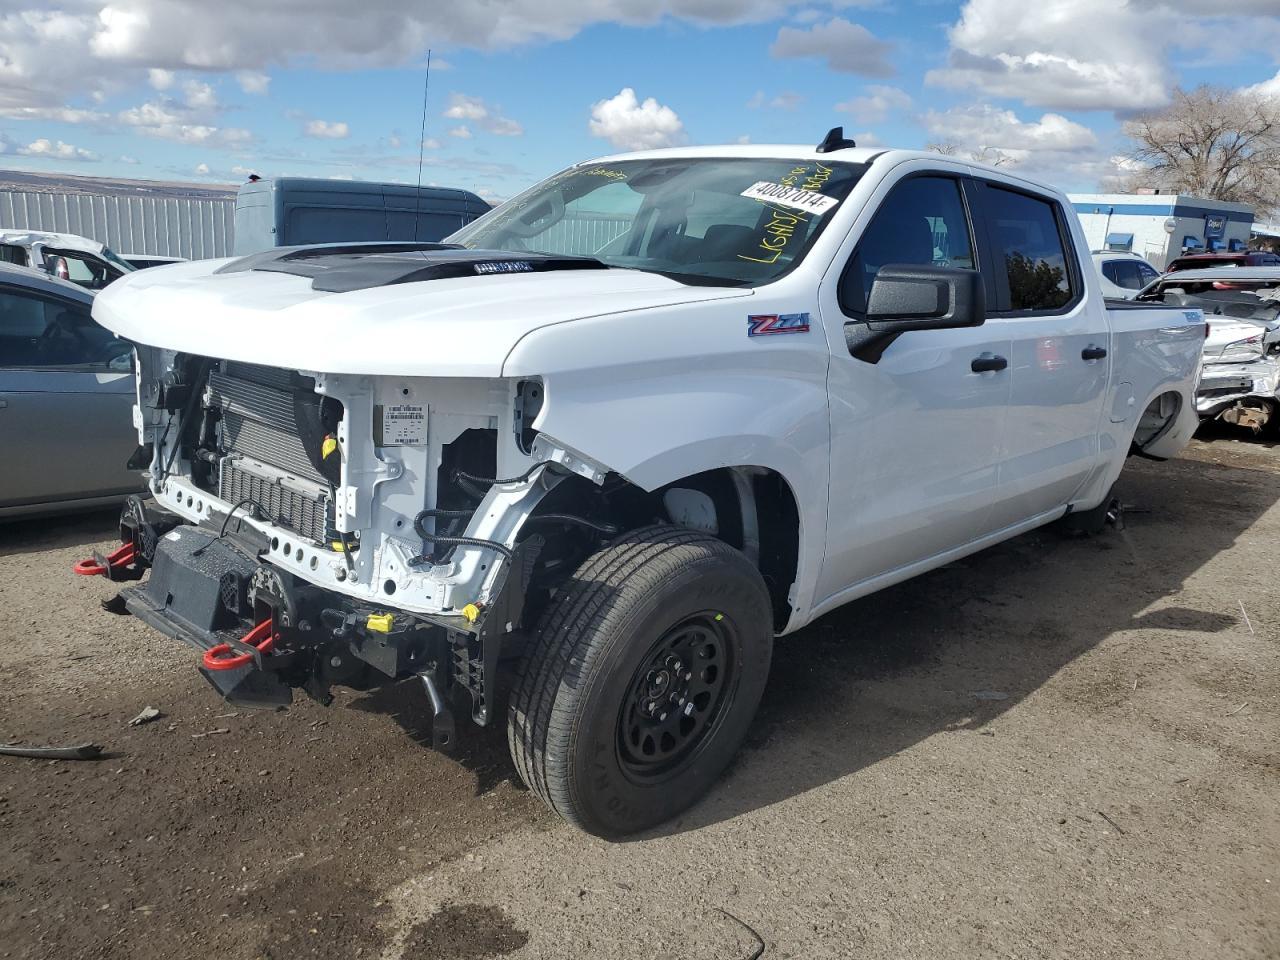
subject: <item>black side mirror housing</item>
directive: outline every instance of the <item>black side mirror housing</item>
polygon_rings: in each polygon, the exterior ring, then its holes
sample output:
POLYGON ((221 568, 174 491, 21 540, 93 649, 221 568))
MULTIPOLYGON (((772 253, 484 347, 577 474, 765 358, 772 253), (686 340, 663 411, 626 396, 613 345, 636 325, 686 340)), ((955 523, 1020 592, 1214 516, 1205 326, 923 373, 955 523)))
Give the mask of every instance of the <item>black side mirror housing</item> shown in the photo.
POLYGON ((981 276, 977 270, 929 265, 907 265, 891 264, 879 268, 869 294, 865 320, 845 323, 846 341, 852 356, 874 364, 891 343, 902 333, 917 330, 961 328, 982 325, 985 321, 985 292, 981 276))

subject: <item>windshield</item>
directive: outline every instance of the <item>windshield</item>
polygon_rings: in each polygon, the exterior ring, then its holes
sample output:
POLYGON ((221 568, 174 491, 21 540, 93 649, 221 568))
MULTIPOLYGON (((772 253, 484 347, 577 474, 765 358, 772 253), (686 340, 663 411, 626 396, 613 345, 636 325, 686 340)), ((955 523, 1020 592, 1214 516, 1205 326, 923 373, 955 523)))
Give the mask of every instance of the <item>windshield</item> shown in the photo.
POLYGON ((1198 307, 1208 316, 1221 316, 1266 325, 1280 318, 1280 278, 1261 280, 1246 280, 1230 279, 1229 273, 1223 279, 1205 280, 1185 280, 1170 276, 1144 296, 1143 300, 1156 300, 1171 305, 1198 307))
POLYGON ((694 158, 621 161, 573 168, 544 181, 447 238, 470 248, 592 257, 609 265, 661 273, 687 283, 751 286, 776 280, 797 265, 865 170, 865 165, 807 160, 694 158))
POLYGON ((136 268, 122 259, 117 255, 108 247, 103 245, 101 249, 101 254, 104 259, 123 272, 135 272, 136 268))

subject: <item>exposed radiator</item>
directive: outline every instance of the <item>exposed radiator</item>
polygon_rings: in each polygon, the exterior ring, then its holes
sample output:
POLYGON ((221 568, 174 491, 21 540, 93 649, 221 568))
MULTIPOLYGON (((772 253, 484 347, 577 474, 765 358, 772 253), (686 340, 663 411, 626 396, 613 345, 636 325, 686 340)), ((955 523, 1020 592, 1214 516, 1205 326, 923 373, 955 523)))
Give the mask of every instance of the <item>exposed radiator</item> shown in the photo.
POLYGON ((325 496, 312 496, 245 468, 236 456, 222 459, 219 475, 219 497, 232 505, 248 500, 256 504, 269 520, 278 525, 287 527, 316 542, 324 542, 327 524, 328 502, 325 496))
POLYGON ((238 373, 254 373, 256 380, 216 370, 210 373, 208 383, 212 407, 222 411, 223 449, 229 453, 239 453, 278 467, 295 476, 323 485, 326 481, 310 460, 301 440, 293 392, 288 389, 290 373, 285 371, 258 372, 270 369, 227 364, 228 370, 238 373), (268 385, 260 381, 269 377, 276 380, 276 384, 268 385))
MULTIPOLYGON (((291 371, 224 360, 219 369, 210 372, 208 381, 209 407, 220 412, 221 433, 218 490, 220 498, 232 504, 252 500, 271 521, 320 543, 325 539, 329 509, 328 482, 308 456, 298 418, 307 415, 308 400, 314 404, 314 381, 291 371)), ((316 436, 315 425, 310 423, 310 436, 316 436)))

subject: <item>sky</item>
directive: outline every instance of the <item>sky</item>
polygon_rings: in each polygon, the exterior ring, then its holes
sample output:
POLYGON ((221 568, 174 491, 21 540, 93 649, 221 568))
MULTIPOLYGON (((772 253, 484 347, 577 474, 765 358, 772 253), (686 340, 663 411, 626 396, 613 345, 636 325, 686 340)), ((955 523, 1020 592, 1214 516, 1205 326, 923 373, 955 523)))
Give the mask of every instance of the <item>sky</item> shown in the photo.
POLYGON ((1092 190, 1114 173, 1127 145, 1119 129, 1126 117, 1167 104, 1172 88, 1206 83, 1280 94, 1280 0, 966 0, 461 0, 447 4, 423 0, 113 0, 2 0, 0 11, 0 168, 216 183, 241 183, 249 173, 415 182, 422 144, 422 182, 472 189, 489 198, 504 198, 576 161, 626 150, 684 144, 817 142, 836 124, 863 145, 917 148, 941 141, 1003 161, 1069 190, 1092 190), (424 139, 421 135, 428 50, 431 56, 424 139))

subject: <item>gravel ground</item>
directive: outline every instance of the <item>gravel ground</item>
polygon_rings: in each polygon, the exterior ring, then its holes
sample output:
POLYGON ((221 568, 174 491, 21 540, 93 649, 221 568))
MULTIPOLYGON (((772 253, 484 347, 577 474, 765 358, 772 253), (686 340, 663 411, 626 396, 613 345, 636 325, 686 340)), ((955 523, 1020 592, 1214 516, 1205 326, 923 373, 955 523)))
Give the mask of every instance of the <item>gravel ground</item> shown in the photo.
POLYGON ((1079 542, 1034 533, 849 606, 777 645, 774 671, 747 748, 711 796, 678 822, 634 842, 607 845, 556 822, 516 782, 502 731, 461 727, 458 757, 431 752, 426 706, 413 684, 369 694, 343 692, 328 710, 302 699, 280 713, 236 711, 218 700, 194 669, 194 653, 135 622, 100 610, 111 584, 69 574, 71 562, 113 539, 112 515, 0 526, 0 600, 10 614, 0 632, 0 741, 102 743, 109 753, 96 763, 0 759, 0 957, 43 958, 624 958, 771 958, 1280 958, 1280 620, 1280 448, 1218 436, 1170 463, 1130 462, 1119 489, 1131 510, 1126 530, 1079 542), (164 716, 141 727, 126 724, 147 705, 164 716))

